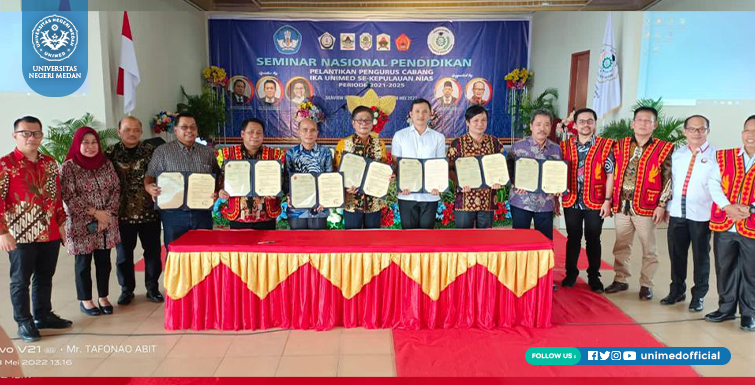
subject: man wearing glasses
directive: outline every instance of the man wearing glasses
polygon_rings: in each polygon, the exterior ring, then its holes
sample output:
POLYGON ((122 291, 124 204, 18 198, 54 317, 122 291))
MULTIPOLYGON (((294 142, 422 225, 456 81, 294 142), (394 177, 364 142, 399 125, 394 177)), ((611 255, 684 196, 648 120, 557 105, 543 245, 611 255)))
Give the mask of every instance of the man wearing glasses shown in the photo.
POLYGON ((668 206, 669 223, 667 235, 671 269, 671 281, 669 295, 660 301, 662 305, 672 305, 686 300, 686 286, 688 251, 692 245, 694 286, 691 290, 692 297, 688 311, 698 312, 703 310, 703 300, 709 289, 710 256, 710 232, 709 223, 713 201, 708 186, 708 181, 718 170, 715 155, 716 150, 708 143, 709 121, 705 116, 693 115, 686 119, 684 125, 684 134, 687 140, 687 145, 676 150, 672 155, 672 176, 673 194, 668 206))
POLYGON ((15 121, 13 137, 17 144, 15 151, 0 159, 0 249, 10 254, 10 290, 14 319, 18 324, 18 335, 25 343, 40 340, 39 329, 50 328, 58 329, 71 327, 72 322, 61 318, 53 313, 51 302, 52 280, 56 267, 61 240, 66 238, 64 225, 66 218, 62 202, 62 196, 57 164, 53 158, 38 152, 43 136, 41 121, 34 117, 26 116, 15 121), (29 291, 30 281, 32 285, 33 318, 30 310, 29 291))
POLYGON ((666 204, 671 194, 671 154, 674 144, 651 137, 657 126, 657 110, 651 107, 641 107, 634 111, 634 118, 632 124, 634 135, 617 141, 614 150, 616 165, 612 202, 615 221, 616 239, 613 251, 615 259, 614 267, 615 273, 614 282, 604 290, 608 294, 628 290, 629 284, 631 247, 636 232, 642 246, 642 262, 639 297, 642 300, 650 300, 653 296, 653 279, 658 263, 656 249, 655 228, 664 219, 666 204))

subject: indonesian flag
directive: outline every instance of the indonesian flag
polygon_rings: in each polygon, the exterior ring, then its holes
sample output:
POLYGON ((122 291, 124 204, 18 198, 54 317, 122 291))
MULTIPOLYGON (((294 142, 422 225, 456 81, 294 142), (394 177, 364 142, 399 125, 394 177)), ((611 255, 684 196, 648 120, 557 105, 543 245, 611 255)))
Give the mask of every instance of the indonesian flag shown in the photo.
POLYGON ((595 91, 592 108, 596 111, 598 118, 602 118, 609 111, 621 105, 621 90, 616 48, 614 42, 611 14, 609 11, 603 42, 598 73, 598 77, 595 86, 595 91))
POLYGON ((118 72, 117 94, 124 96, 124 114, 129 114, 135 109, 136 103, 136 88, 140 82, 140 78, 136 55, 128 16, 127 12, 124 11, 123 17, 121 54, 120 65, 118 72))

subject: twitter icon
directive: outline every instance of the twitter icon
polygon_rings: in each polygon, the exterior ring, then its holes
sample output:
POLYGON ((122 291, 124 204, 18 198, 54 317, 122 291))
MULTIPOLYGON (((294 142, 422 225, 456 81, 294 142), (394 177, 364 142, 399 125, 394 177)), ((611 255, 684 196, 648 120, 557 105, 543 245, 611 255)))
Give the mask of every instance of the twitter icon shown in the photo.
POLYGON ((608 359, 610 355, 610 351, 606 351, 605 353, 601 352, 599 353, 600 357, 600 360, 608 360, 608 359))

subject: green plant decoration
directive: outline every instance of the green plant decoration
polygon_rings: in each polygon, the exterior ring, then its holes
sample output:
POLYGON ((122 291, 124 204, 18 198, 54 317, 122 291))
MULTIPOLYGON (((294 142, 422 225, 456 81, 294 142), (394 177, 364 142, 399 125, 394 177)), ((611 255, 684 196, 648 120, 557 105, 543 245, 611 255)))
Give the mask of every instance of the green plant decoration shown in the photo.
POLYGON ((97 130, 101 141, 101 148, 104 150, 110 144, 119 140, 116 128, 98 129, 102 126, 91 113, 87 113, 82 117, 77 119, 73 118, 53 126, 49 126, 44 138, 43 143, 40 147, 40 152, 54 158, 59 164, 63 163, 70 148, 76 131, 81 127, 88 126, 97 130))
MULTIPOLYGON (((654 107, 658 112, 658 126, 653 133, 653 137, 659 139, 670 142, 677 147, 683 146, 687 142, 683 134, 682 127, 684 120, 678 118, 666 116, 663 110, 663 106, 662 97, 656 100, 650 99, 642 99, 637 101, 632 107, 632 111, 642 107, 654 107)), ((604 137, 616 140, 631 136, 633 132, 631 125, 633 119, 619 119, 621 120, 612 121, 604 125, 600 135, 604 137)))

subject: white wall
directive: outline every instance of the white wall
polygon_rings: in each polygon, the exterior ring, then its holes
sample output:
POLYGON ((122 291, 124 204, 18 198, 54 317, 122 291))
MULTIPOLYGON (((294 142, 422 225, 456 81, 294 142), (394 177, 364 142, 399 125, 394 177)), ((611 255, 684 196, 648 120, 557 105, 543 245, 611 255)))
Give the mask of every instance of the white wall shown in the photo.
POLYGON ((651 7, 647 10, 654 11, 755 11, 755 1, 749 0, 666 0, 662 0, 651 7))

